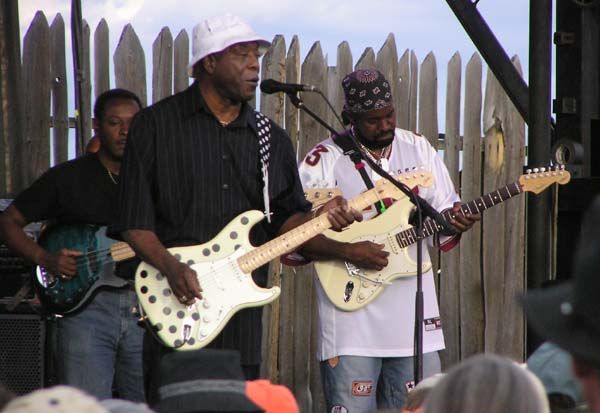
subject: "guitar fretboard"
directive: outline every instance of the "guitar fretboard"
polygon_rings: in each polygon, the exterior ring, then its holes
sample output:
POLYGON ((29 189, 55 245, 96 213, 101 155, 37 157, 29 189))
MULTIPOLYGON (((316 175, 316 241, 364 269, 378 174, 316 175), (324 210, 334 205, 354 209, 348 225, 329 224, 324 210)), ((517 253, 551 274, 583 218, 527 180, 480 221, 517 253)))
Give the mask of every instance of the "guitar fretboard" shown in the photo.
MULTIPOLYGON (((489 193, 481 197, 466 203, 461 206, 463 214, 469 213, 472 214, 479 213, 485 210, 503 202, 523 192, 518 181, 489 193)), ((417 242, 419 238, 417 234, 416 228, 413 227, 400 232, 395 235, 397 241, 400 247, 405 248, 417 242)), ((424 220, 423 229, 423 239, 443 230, 443 227, 430 218, 424 220)), ((453 218, 451 210, 445 210, 442 215, 447 220, 453 218)))

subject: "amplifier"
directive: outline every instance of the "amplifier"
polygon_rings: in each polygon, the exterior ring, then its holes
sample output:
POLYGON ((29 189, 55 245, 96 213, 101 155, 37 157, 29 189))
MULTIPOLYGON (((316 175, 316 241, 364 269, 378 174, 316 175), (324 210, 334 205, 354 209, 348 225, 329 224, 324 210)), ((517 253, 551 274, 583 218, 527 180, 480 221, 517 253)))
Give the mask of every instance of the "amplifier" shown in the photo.
POLYGON ((0 363, 0 382, 13 392, 20 395, 28 393, 44 386, 45 378, 46 344, 46 322, 43 317, 36 314, 0 314, 0 363))

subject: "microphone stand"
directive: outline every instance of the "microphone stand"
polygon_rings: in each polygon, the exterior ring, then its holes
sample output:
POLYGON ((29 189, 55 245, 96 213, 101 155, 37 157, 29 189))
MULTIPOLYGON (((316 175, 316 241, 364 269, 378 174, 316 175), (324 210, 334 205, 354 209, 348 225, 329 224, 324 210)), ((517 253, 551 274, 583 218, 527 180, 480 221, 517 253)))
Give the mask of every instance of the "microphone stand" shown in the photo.
MULTIPOLYGON (((354 144, 355 148, 362 156, 362 157, 375 172, 390 182, 409 198, 416 208, 417 260, 417 286, 415 298, 415 314, 414 337, 415 354, 414 359, 414 377, 415 385, 419 383, 422 379, 423 373, 423 334, 424 312, 424 302, 422 284, 422 256, 423 226, 424 224, 423 213, 427 216, 434 220, 436 226, 443 228, 448 233, 454 233, 456 232, 446 221, 440 213, 436 210, 426 201, 420 197, 404 184, 394 179, 389 173, 385 171, 365 153, 353 132, 351 131, 349 135, 354 144)), ((286 92, 293 105, 299 109, 304 111, 333 134, 340 135, 337 131, 304 105, 304 103, 296 93, 286 92)), ((327 98, 322 95, 325 100, 327 98)))

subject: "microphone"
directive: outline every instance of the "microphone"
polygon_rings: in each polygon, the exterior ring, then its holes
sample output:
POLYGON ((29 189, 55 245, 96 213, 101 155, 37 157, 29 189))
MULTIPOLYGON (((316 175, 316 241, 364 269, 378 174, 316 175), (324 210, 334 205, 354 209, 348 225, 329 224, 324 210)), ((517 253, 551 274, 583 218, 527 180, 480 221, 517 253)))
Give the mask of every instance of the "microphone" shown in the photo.
POLYGON ((279 92, 290 93, 294 94, 298 92, 304 91, 309 92, 318 92, 316 86, 299 84, 285 83, 280 82, 273 79, 266 79, 260 82, 260 87, 261 91, 267 94, 270 94, 279 92))

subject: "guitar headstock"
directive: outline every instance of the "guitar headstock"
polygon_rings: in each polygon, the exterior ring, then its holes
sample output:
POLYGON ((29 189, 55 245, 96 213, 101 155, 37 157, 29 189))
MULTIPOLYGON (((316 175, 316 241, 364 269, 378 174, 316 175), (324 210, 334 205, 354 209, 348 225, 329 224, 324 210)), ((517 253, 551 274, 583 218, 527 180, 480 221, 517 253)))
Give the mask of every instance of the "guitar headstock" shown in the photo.
MULTIPOLYGON (((393 176, 396 180, 404 184, 411 189, 417 186, 428 187, 432 185, 434 180, 433 174, 425 169, 424 167, 416 167, 411 170, 404 173, 393 176)), ((379 195, 379 199, 388 198, 399 199, 405 196, 404 193, 391 183, 385 179, 380 179, 375 183, 375 187, 379 195)))
POLYGON ((540 168, 527 169, 525 174, 520 176, 518 181, 523 191, 532 192, 536 194, 541 192, 551 185, 557 183, 563 185, 569 182, 571 177, 569 172, 564 169, 564 165, 558 165, 558 166, 547 168, 542 167, 540 168))
POLYGON ((312 203, 312 207, 315 208, 325 203, 330 200, 336 196, 341 195, 341 190, 338 188, 310 188, 304 190, 304 195, 307 200, 312 203))

